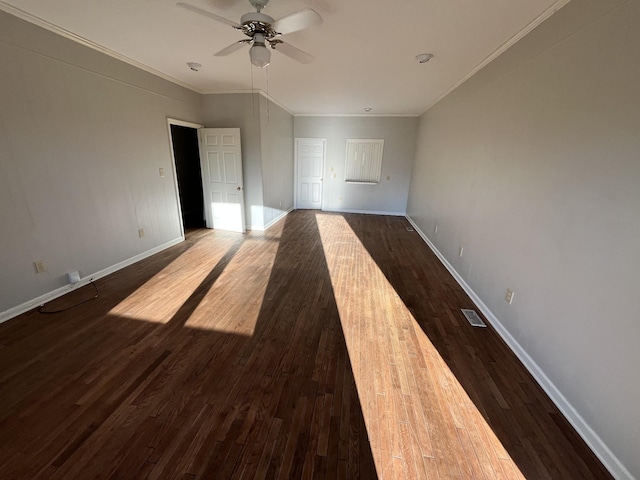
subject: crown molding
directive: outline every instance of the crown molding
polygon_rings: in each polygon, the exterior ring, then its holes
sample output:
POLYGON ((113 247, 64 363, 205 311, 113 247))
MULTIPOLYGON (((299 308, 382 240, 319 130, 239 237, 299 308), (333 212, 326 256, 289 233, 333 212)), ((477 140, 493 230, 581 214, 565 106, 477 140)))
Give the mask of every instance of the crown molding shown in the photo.
POLYGON ((266 99, 270 101, 290 114, 290 115, 295 116, 293 112, 281 102, 268 94, 261 89, 237 89, 239 90, 234 90, 212 91, 200 92, 206 95, 231 94, 259 94, 266 99))
POLYGON ((296 114, 279 101, 260 89, 235 90, 223 91, 204 91, 137 61, 49 22, 41 18, 0 0, 0 9, 10 14, 92 49, 116 59, 199 94, 219 94, 258 93, 284 110, 292 116, 329 117, 419 117, 507 50, 557 11, 567 4, 570 0, 558 0, 551 6, 477 65, 459 80, 429 103, 419 114, 296 114))
POLYGON ((295 117, 366 117, 395 117, 408 118, 406 117, 414 118, 418 117, 422 114, 383 114, 385 113, 377 114, 341 114, 335 113, 337 114, 294 114, 295 117))
POLYGON ((426 106, 419 116, 423 114, 478 72, 532 31, 538 26, 567 4, 571 0, 558 0, 536 18, 508 40, 492 53, 488 56, 469 72, 449 88, 435 98, 431 103, 426 106))
POLYGON ((266 99, 270 101, 287 112, 288 113, 293 116, 295 116, 295 114, 290 110, 282 103, 262 90, 258 90, 258 93, 266 99))
POLYGON ((192 91, 202 94, 202 91, 195 87, 163 73, 135 60, 114 51, 97 43, 91 41, 83 37, 16 7, 0 0, 0 10, 66 38, 87 47, 116 59, 168 81, 192 91))

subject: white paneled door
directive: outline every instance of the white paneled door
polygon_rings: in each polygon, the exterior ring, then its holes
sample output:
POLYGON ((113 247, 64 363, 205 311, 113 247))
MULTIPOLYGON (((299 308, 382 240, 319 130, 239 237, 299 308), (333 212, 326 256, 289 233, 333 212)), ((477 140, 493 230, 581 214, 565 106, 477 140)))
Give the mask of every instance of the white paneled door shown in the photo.
POLYGON ((296 166, 297 170, 296 189, 296 208, 303 209, 322 209, 323 180, 325 149, 325 145, 326 141, 324 139, 310 138, 306 139, 300 138, 296 140, 296 166))
POLYGON ((199 137, 206 224, 207 228, 212 228, 245 233, 243 178, 242 173, 242 161, 239 128, 203 128, 198 130, 199 137))

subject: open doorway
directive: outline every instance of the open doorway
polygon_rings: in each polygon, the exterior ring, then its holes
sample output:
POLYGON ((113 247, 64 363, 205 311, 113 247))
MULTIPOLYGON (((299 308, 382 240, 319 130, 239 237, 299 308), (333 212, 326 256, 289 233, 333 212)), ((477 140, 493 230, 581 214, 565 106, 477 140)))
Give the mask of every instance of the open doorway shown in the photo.
POLYGON ((169 120, 169 124, 175 168, 181 214, 182 218, 183 230, 205 227, 205 220, 204 203, 198 139, 198 125, 169 120))

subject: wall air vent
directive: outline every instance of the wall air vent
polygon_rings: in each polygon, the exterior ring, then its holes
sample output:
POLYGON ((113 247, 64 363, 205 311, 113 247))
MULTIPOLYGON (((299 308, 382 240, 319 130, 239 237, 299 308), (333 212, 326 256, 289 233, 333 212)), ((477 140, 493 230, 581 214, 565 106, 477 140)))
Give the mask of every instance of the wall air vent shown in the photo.
POLYGON ((476 312, 475 310, 469 309, 461 309, 462 312, 472 326, 477 327, 486 327, 486 325, 476 312))

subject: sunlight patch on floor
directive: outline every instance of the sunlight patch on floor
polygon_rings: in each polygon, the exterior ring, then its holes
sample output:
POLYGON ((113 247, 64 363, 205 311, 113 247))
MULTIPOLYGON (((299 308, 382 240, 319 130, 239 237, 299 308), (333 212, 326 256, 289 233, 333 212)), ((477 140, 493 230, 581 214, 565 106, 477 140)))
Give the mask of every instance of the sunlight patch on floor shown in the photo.
POLYGON ((263 241, 252 241, 251 236, 229 235, 216 237, 214 249, 205 237, 179 256, 108 312, 112 316, 162 324, 177 321, 187 327, 243 335, 252 335, 258 318, 278 247, 279 237, 275 237, 269 248, 263 248, 263 241), (226 296, 234 298, 234 309, 212 308, 216 300, 226 296), (235 311, 232 318, 228 313, 229 309, 235 311))
POLYGON ((458 464, 469 464, 471 471, 459 471, 460 478, 474 478, 473 466, 489 478, 524 478, 497 437, 397 293, 342 215, 315 214, 333 287, 337 305, 377 470, 381 478, 405 478, 431 478, 457 468, 458 464), (465 452, 465 463, 451 457, 454 451, 460 451, 459 444, 465 452), (456 441, 457 448, 446 448, 456 441))
POLYGON ((184 326, 188 327, 249 336, 253 335, 259 317, 278 249, 278 242, 274 242, 266 248, 264 242, 252 242, 249 236, 242 244, 239 249, 192 313, 184 326), (219 309, 220 298, 233 298, 233 304, 229 308, 219 309))
POLYGON ((190 296, 224 255, 227 250, 212 251, 208 248, 207 243, 201 241, 183 253, 142 285, 135 291, 108 312, 110 315, 156 323, 167 323, 190 296))

